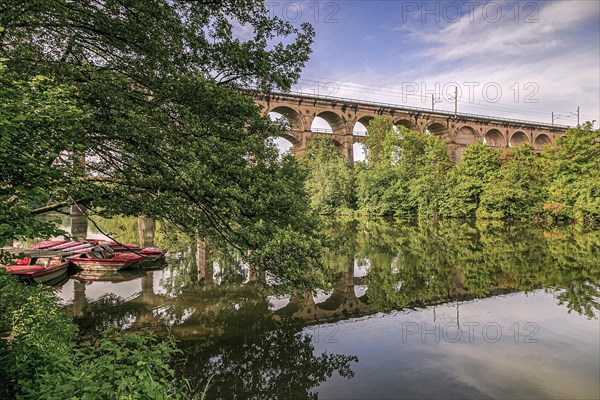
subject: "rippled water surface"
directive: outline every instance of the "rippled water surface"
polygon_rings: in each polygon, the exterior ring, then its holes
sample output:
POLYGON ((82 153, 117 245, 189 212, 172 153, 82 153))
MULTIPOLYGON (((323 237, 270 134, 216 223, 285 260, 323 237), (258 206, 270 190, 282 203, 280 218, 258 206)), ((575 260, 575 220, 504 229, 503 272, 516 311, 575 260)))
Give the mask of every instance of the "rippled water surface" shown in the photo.
MULTIPOLYGON (((338 248, 326 256, 331 289, 276 297, 232 258, 210 247, 198 259, 195 244, 159 231, 156 238, 157 244, 171 247, 167 268, 150 271, 129 271, 110 275, 73 277, 56 292, 84 331, 90 333, 115 324, 133 330, 149 327, 163 335, 174 334, 183 353, 177 364, 177 373, 187 378, 195 389, 202 391, 211 375, 207 398, 241 398, 274 399, 523 398, 600 399, 600 328, 599 323, 600 231, 581 226, 535 227, 517 224, 440 222, 396 223, 381 221, 331 221, 326 229, 338 248)), ((106 229, 117 231, 131 242, 124 223, 105 221, 106 229)))

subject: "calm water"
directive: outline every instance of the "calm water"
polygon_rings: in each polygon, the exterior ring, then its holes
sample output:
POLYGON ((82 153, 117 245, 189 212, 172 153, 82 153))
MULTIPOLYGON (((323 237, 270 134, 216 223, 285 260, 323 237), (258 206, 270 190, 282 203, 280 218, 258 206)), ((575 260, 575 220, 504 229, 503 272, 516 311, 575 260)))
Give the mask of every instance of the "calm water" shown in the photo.
MULTIPOLYGON (((241 398, 274 399, 523 398, 600 399, 600 249, 600 231, 580 226, 538 227, 496 223, 420 222, 415 224, 368 221, 329 222, 328 231, 338 250, 327 257, 332 290, 275 297, 257 281, 248 280, 247 271, 209 246, 204 267, 197 264, 195 247, 164 232, 157 233, 157 244, 172 248, 167 268, 160 270, 71 278, 57 293, 83 330, 90 333, 115 324, 131 330, 150 327, 161 334, 173 334, 184 352, 176 367, 179 375, 187 378, 193 387, 201 391, 211 375, 207 398, 241 398)), ((123 240, 134 241, 135 222, 108 221, 105 228, 118 232, 123 240)))

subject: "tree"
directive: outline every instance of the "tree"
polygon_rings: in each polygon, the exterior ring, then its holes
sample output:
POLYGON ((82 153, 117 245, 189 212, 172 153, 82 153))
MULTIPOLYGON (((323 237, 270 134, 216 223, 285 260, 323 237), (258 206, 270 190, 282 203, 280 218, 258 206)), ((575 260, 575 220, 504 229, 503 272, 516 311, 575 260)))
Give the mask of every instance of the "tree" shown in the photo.
POLYGON ((566 135, 558 139, 558 146, 547 149, 541 153, 549 172, 548 177, 548 198, 544 206, 545 211, 551 216, 558 219, 575 219, 581 221, 593 221, 600 222, 600 130, 592 128, 592 123, 588 122, 580 126, 566 130, 566 135))
POLYGON ((485 186, 497 173, 500 167, 499 157, 499 153, 481 142, 478 142, 467 147, 460 162, 455 166, 449 174, 449 178, 447 201, 442 204, 442 212, 445 216, 458 217, 474 217, 479 204, 481 195, 485 186))
MULTIPOLYGON (((309 55, 314 32, 308 23, 296 28, 284 21, 269 16, 263 1, 239 1, 201 2, 178 0, 107 0, 103 2, 52 0, 23 1, 9 0, 0 7, 0 57, 4 58, 7 70, 21 81, 30 83, 36 75, 45 75, 54 86, 63 88, 76 109, 84 116, 72 130, 74 135, 65 134, 57 144, 45 130, 31 131, 47 150, 43 162, 55 155, 57 160, 67 153, 72 165, 76 155, 85 156, 85 171, 75 169, 52 182, 53 196, 43 195, 53 201, 45 210, 57 209, 74 201, 104 215, 144 215, 170 221, 189 234, 199 235, 230 246, 245 256, 247 250, 264 248, 275 237, 294 231, 313 248, 318 242, 315 220, 311 219, 302 175, 292 157, 278 158, 276 148, 265 140, 280 133, 279 128, 263 117, 250 96, 241 90, 251 85, 267 90, 274 88, 287 89, 296 80, 309 55), (251 37, 242 37, 239 27, 252 33, 251 37), (48 150, 53 145, 58 145, 57 152, 48 150)), ((12 233, 13 238, 37 236, 40 232, 25 227, 12 233)), ((28 220, 39 211, 27 205, 28 220)), ((13 125, 19 116, 12 113, 6 117, 13 125)), ((11 214, 9 225, 21 215, 11 214)), ((18 158, 18 152, 1 157, 18 158)))
POLYGON ((305 186, 309 195, 312 209, 321 214, 332 214, 338 211, 352 208, 354 194, 352 170, 346 159, 337 149, 332 139, 328 138, 315 137, 308 144, 304 153, 300 158, 300 164, 307 176, 305 186))
POLYGON ((377 215, 393 215, 402 199, 397 196, 393 187, 399 180, 396 166, 400 141, 400 134, 389 117, 377 117, 368 122, 368 135, 364 142, 366 157, 366 163, 357 163, 356 169, 357 201, 358 206, 361 211, 377 215))
POLYGON ((54 222, 36 219, 37 210, 43 210, 46 204, 64 196, 61 192, 72 178, 79 177, 81 172, 74 167, 63 150, 67 148, 70 152, 79 147, 78 136, 87 115, 77 107, 67 87, 56 84, 46 77, 36 75, 29 80, 22 80, 0 63, 0 105, 0 153, 3 159, 0 168, 0 247, 14 238, 47 236, 59 233, 54 222))
POLYGON ((399 146, 401 138, 401 132, 395 127, 391 118, 383 116, 377 117, 369 121, 367 129, 368 134, 364 142, 367 163, 371 166, 376 166, 381 164, 386 165, 394 164, 397 160, 399 146))
POLYGON ((407 183, 408 201, 402 212, 408 213, 414 212, 422 216, 438 216, 445 201, 446 185, 446 175, 452 166, 445 143, 442 138, 424 133, 406 130, 403 134, 399 167, 401 171, 402 180, 407 183))
POLYGON ((367 156, 366 165, 357 171, 357 198, 360 209, 366 212, 381 215, 393 215, 406 216, 419 214, 430 216, 439 214, 445 191, 445 175, 451 164, 445 144, 440 138, 423 133, 411 131, 404 127, 394 127, 390 117, 376 117, 369 123, 367 140, 365 142, 367 156))
POLYGON ((545 183, 539 157, 535 154, 531 145, 525 144, 508 150, 500 157, 502 165, 496 178, 490 180, 485 186, 480 199, 480 205, 476 212, 476 217, 487 218, 509 218, 522 219, 540 216, 542 212, 542 208, 546 193, 545 183))

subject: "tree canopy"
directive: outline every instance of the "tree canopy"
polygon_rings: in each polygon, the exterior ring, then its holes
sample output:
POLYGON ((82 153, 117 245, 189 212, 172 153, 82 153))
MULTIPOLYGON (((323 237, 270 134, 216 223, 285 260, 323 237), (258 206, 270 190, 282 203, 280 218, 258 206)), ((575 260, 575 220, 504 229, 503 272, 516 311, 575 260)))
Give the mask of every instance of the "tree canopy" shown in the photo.
MULTIPOLYGON (((293 231, 312 248, 319 244, 303 184, 304 178, 292 156, 279 158, 275 146, 266 140, 281 131, 263 115, 246 88, 254 86, 262 90, 286 89, 297 80, 302 67, 309 57, 314 31, 308 23, 296 26, 269 15, 263 1, 106 0, 102 1, 37 0, 28 2, 9 0, 0 7, 0 57, 4 66, 2 73, 2 98, 12 98, 11 108, 3 109, 2 182, 3 215, 0 224, 0 242, 27 237, 49 236, 52 225, 34 222, 37 214, 76 203, 105 216, 141 214, 170 222, 186 232, 220 242, 246 255, 246 250, 269 248, 268 243, 293 231), (27 169, 15 167, 26 163, 27 169)), ((261 260, 270 257, 262 251, 261 260)))

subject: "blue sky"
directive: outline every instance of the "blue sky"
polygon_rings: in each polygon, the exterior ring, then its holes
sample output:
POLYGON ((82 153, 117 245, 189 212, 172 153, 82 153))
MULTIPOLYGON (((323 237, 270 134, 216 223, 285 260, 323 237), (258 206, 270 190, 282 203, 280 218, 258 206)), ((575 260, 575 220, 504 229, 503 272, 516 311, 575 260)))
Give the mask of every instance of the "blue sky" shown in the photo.
POLYGON ((577 119, 571 114, 580 106, 581 120, 600 120, 600 2, 596 1, 401 1, 337 1, 266 2, 274 14, 295 23, 308 22, 313 24, 317 35, 310 60, 304 70, 297 90, 309 93, 332 94, 336 96, 431 108, 431 95, 436 99, 435 109, 453 110, 454 86, 459 88, 458 111, 551 123, 551 112, 560 116, 555 123, 574 125, 577 119))

